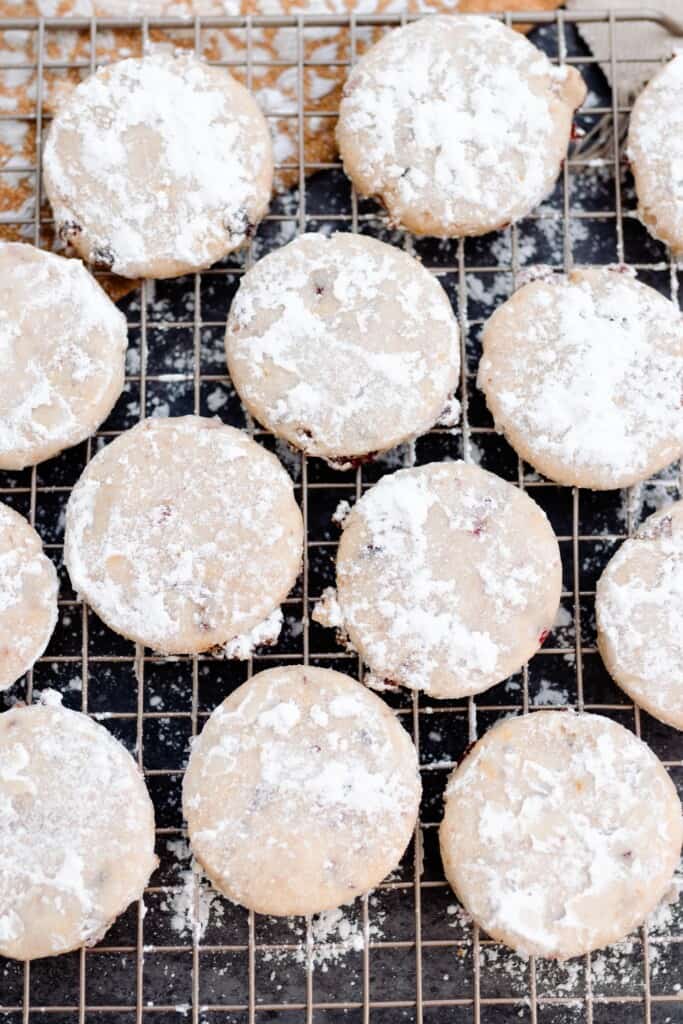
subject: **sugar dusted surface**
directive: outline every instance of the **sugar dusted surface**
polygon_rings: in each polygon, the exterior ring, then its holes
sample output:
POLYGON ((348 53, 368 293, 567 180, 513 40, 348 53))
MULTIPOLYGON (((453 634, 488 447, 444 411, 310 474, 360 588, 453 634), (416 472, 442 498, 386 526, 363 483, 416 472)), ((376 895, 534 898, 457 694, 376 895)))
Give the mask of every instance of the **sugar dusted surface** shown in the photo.
POLYGON ((683 249, 683 54, 678 54, 655 75, 637 99, 630 117, 627 154, 634 172, 638 199, 638 212, 646 227, 658 238, 670 245, 679 254, 683 249))
POLYGON ((74 586, 110 627, 157 650, 175 654, 205 650, 237 638, 249 647, 247 634, 262 623, 286 597, 300 570, 303 524, 290 479, 276 458, 241 432, 208 418, 190 417, 148 420, 117 438, 91 461, 68 500, 64 557, 74 586))
POLYGON ((157 862, 154 853, 154 813, 145 785, 130 755, 106 730, 84 715, 64 709, 49 697, 44 704, 13 709, 0 716, 0 953, 23 960, 54 955, 98 940, 113 921, 134 900, 139 898, 157 862))
POLYGON ((683 728, 683 502, 664 507, 644 523, 633 537, 624 542, 607 566, 598 584, 596 598, 599 646, 608 669, 618 684, 639 704, 656 717, 679 729, 683 728))
POLYGON ((497 425, 520 455, 543 474, 561 483, 603 489, 622 487, 646 478, 678 457, 683 449, 683 318, 670 300, 617 268, 577 269, 566 278, 559 276, 523 286, 495 312, 486 325, 478 380, 497 425))
POLYGON ((440 831, 441 850, 447 877, 471 915, 489 935, 510 945, 520 953, 566 959, 620 940, 645 920, 666 892, 678 862, 683 832, 680 802, 665 769, 646 745, 627 730, 607 718, 564 711, 544 711, 501 723, 487 733, 451 776, 446 792, 445 816, 440 831))
POLYGON ((344 88, 337 134, 345 169, 362 193, 380 196, 393 219, 418 233, 445 236, 483 234, 516 219, 535 207, 552 188, 567 148, 573 111, 586 92, 575 70, 553 68, 547 57, 519 34, 491 18, 451 15, 424 19, 389 33, 353 69, 344 88))
POLYGON ((40 537, 25 519, 6 505, 0 503, 0 691, 10 686, 43 654, 57 621, 58 580, 55 568, 43 551, 40 537))
POLYGON ((0 468, 17 469, 42 461, 88 437, 107 416, 123 388, 127 332, 125 319, 79 261, 65 259, 24 244, 0 242, 0 457, 0 468))
POLYGON ((324 605, 315 614, 324 623, 343 627, 377 679, 417 689, 438 697, 458 697, 482 691, 517 670, 538 648, 555 617, 560 597, 560 558, 556 538, 542 510, 526 495, 498 477, 461 461, 402 470, 383 478, 358 503, 346 518, 337 561, 337 594, 327 594, 324 605))
POLYGON ((447 297, 439 282, 411 256, 374 239, 339 233, 331 237, 306 234, 256 264, 244 277, 231 309, 226 336, 228 364, 233 381, 253 415, 273 431, 310 454, 342 459, 387 449, 432 427, 446 406, 457 383, 460 362, 457 325, 447 297))
POLYGON ((206 266, 244 244, 267 209, 272 187, 272 147, 266 121, 252 97, 225 69, 212 67, 187 55, 174 57, 160 52, 139 59, 129 58, 104 67, 77 87, 60 108, 50 130, 44 153, 45 185, 62 235, 87 259, 125 276, 165 277, 206 266))
POLYGON ((347 903, 379 883, 397 865, 415 826, 420 794, 417 755, 409 737, 390 709, 376 696, 348 676, 320 668, 293 666, 259 673, 241 687, 215 710, 193 748, 183 787, 183 806, 194 854, 216 886, 234 901, 263 913, 282 915, 315 913, 347 903))

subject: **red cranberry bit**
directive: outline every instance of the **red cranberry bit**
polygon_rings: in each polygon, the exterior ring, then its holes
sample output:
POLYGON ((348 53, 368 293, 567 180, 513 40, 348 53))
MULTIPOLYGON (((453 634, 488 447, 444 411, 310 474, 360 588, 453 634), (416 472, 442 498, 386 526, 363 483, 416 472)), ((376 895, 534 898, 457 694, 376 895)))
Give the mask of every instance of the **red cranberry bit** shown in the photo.
POLYGON ((550 633, 550 629, 543 629, 538 637, 538 641, 539 645, 543 645, 550 633))

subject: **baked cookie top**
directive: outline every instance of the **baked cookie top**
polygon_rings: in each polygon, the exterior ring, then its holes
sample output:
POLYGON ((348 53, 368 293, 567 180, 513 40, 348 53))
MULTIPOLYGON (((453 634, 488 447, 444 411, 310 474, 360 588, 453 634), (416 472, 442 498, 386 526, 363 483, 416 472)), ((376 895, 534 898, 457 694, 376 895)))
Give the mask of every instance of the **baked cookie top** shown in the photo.
POLYGON ((154 810, 142 777, 130 754, 109 732, 86 715, 60 707, 58 694, 45 704, 15 708, 0 715, 0 954, 22 960, 56 955, 98 941, 116 917, 141 895, 157 862, 154 852, 154 810))
POLYGON ((558 609, 561 586, 561 564, 557 540, 543 511, 527 494, 491 473, 461 461, 410 468, 384 477, 361 498, 346 519, 338 550, 336 597, 328 593, 314 615, 320 622, 342 628, 365 660, 377 682, 402 685, 441 698, 459 698, 485 690, 515 672, 536 652, 552 627, 558 609))
POLYGON ((683 729, 683 502, 678 502, 662 509, 646 520, 633 537, 625 541, 608 563, 597 585, 596 604, 599 649, 611 675, 632 699, 655 717, 679 729, 683 729))
POLYGON ((3 356, 0 377, 0 469, 12 470, 34 465, 89 437, 108 415, 123 389, 127 330, 125 318, 78 260, 68 260, 26 244, 0 242, 0 352, 3 356))
POLYGON ((92 459, 73 490, 67 506, 64 558, 74 587, 112 630, 164 653, 194 653, 247 635, 278 609, 300 573, 304 527, 290 478, 277 459, 245 434, 212 418, 188 417, 148 419, 118 437, 92 459))
POLYGON ((573 113, 586 94, 581 76, 571 67, 557 67, 525 38, 492 18, 454 15, 425 18, 388 33, 359 60, 348 76, 341 105, 337 136, 345 169, 361 194, 377 196, 387 208, 391 219, 416 234, 442 236, 479 235, 499 228, 531 211, 551 190, 567 150, 573 113))
POLYGON ((273 168, 272 146, 266 121, 252 96, 223 68, 211 66, 188 55, 153 54, 140 58, 128 58, 103 67, 75 88, 58 110, 50 129, 44 151, 44 182, 60 235, 87 261, 127 277, 170 277, 209 265, 248 241, 267 208, 272 188, 273 168))
POLYGON ((489 936, 510 946, 521 954, 567 959, 618 941, 642 923, 666 892, 678 862, 683 832, 680 801, 665 768, 643 742, 622 726, 602 716, 566 711, 540 711, 502 722, 487 732, 451 775, 445 794, 445 812, 440 831, 440 845, 446 876, 464 906, 489 936))
POLYGON ((625 487, 651 475, 677 459, 683 449, 683 318, 673 303, 622 268, 575 269, 566 277, 558 275, 523 286, 493 314, 485 326, 478 381, 496 424, 517 452, 539 472, 562 484, 601 489, 625 487))
POLYGON ((399 862, 415 827, 421 790, 416 751, 407 732, 387 705, 355 680, 335 671, 309 666, 287 666, 260 672, 232 693, 213 713, 193 747, 184 782, 183 803, 192 850, 215 885, 231 899, 258 912, 277 915, 311 914, 347 903, 378 884, 399 862))
POLYGON ((368 237, 339 233, 329 236, 306 234, 261 260, 245 275, 231 307, 226 336, 228 369, 240 396, 256 419, 306 453, 344 462, 390 448, 429 429, 443 412, 457 384, 460 362, 457 324, 447 296, 437 279, 409 254, 368 237))
POLYGON ((680 54, 660 69, 637 98, 630 117, 627 151, 635 179, 639 216, 650 232, 678 253, 683 249, 683 54, 680 54))
POLYGON ((52 561, 44 553, 39 535, 21 515, 5 504, 0 503, 0 691, 10 686, 44 653, 57 621, 58 577, 52 561))

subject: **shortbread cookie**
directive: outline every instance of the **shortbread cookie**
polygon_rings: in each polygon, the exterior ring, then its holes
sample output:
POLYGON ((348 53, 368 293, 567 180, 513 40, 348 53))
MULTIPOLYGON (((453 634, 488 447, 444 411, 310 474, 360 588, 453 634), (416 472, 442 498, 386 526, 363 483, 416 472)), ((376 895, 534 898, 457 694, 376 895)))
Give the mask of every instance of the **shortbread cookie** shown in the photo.
POLYGON ((600 489, 622 488, 648 477, 679 457, 683 448, 683 317, 669 300, 618 268, 576 269, 566 278, 558 276, 524 285, 494 313, 485 327, 478 382, 496 424, 516 451, 539 472, 561 484, 600 489))
POLYGON ((227 366, 241 398, 254 417, 278 435, 309 454, 344 463, 386 450, 425 431, 437 421, 457 385, 459 366, 458 327, 448 299, 437 279, 409 254, 371 238, 338 233, 330 238, 309 233, 262 259, 245 275, 231 308, 226 335, 227 366))
POLYGON ((118 437, 89 463, 71 495, 67 506, 64 556, 73 586, 110 628, 135 641, 167 653, 198 653, 250 632, 279 607, 295 581, 301 567, 303 523, 290 478, 274 456, 240 431, 222 424, 219 420, 190 416, 170 419, 150 418, 118 437))
POLYGON ((25 244, 0 242, 0 349, 3 367, 0 376, 0 469, 19 469, 41 462, 91 435, 109 414, 123 387, 127 333, 126 320, 79 261, 65 259, 25 244))
POLYGON ((586 90, 579 73, 571 67, 554 67, 543 53, 521 36, 494 19, 472 16, 453 15, 428 18, 390 32, 361 58, 346 81, 336 134, 346 172, 361 194, 376 196, 384 203, 392 221, 419 235, 448 236, 482 235, 527 215, 552 189, 568 147, 574 110, 583 102, 586 90))
POLYGON ((261 672, 237 689, 215 710, 193 747, 184 782, 183 803, 193 853, 218 889, 233 900, 257 912, 274 915, 312 914, 347 903, 377 885, 399 862, 416 825, 421 789, 416 751, 409 736, 389 707, 359 683, 335 671, 307 666, 289 666, 261 672))
POLYGON ((522 955, 535 955, 564 960, 616 942, 640 925, 664 896, 678 862, 683 832, 680 803, 671 779, 652 751, 631 732, 605 717, 566 711, 543 711, 499 723, 479 741, 450 778, 445 794, 445 812, 439 833, 445 875, 468 912, 489 936, 510 946, 522 955))
POLYGON ((154 852, 154 810, 141 775, 129 753, 107 730, 83 714, 65 709, 52 701, 48 704, 14 708, 0 716, 0 955, 25 960, 51 956, 97 942, 129 904, 140 898, 157 861, 154 852))
POLYGON ((683 53, 664 66, 652 79, 635 102, 630 120, 627 153, 634 174, 638 203, 638 214, 645 225, 654 236, 668 245, 677 253, 683 252, 683 53))
POLYGON ((597 585, 596 604, 599 649, 609 672, 622 689, 638 704, 655 717, 679 729, 683 729, 683 501, 663 509, 651 516, 631 539, 626 540, 607 565, 597 585))
POLYGON ((207 65, 188 55, 175 57, 158 53, 139 59, 131 58, 103 67, 74 90, 55 115, 45 148, 44 163, 45 184, 60 234, 87 261, 127 277, 170 277, 211 264, 248 241, 267 208, 272 188, 273 168, 272 146, 266 121, 253 98, 225 69, 207 65))
POLYGON ((336 602, 329 596, 316 611, 318 621, 343 628, 379 683, 399 684, 441 698, 458 698, 483 691, 518 670, 539 648, 553 624, 559 604, 561 588, 561 564, 558 543, 543 510, 521 490, 476 466, 453 462, 403 470, 384 477, 355 506, 346 520, 338 551, 336 602))
POLYGON ((44 553, 39 535, 23 517, 5 504, 0 503, 0 690, 6 689, 24 674, 45 651, 57 621, 58 578, 53 563, 44 553))

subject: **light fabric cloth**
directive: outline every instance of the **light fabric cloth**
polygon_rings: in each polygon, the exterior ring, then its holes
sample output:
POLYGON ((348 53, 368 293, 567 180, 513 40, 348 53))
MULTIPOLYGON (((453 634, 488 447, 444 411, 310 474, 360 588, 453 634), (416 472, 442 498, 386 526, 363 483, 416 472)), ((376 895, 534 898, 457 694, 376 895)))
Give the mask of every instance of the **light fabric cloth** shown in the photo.
MULTIPOLYGON (((626 104, 631 101, 656 71, 658 62, 670 58, 677 49, 683 49, 683 35, 676 37, 665 26, 649 20, 615 23, 615 53, 622 61, 626 59, 647 58, 633 63, 618 63, 617 68, 617 85, 619 101, 626 104)), ((642 0, 567 0, 567 9, 573 12, 610 10, 621 11, 632 9, 637 11, 652 10, 677 22, 683 34, 683 0, 653 0, 652 4, 644 4, 642 0)), ((577 29, 599 61, 608 80, 612 85, 612 69, 610 61, 610 28, 607 22, 581 23, 577 29)))

